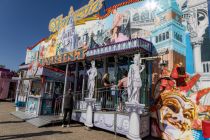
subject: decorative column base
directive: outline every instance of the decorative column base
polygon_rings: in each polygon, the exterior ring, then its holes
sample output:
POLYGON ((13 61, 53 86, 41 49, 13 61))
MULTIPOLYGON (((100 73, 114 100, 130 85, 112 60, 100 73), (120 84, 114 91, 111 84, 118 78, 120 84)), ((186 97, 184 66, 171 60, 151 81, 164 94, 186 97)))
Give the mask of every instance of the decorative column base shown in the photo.
POLYGON ((92 123, 93 115, 93 105, 96 101, 96 99, 92 98, 85 98, 85 100, 87 104, 86 119, 85 126, 89 127, 93 127, 93 121, 92 123))
POLYGON ((129 113, 130 113, 129 122, 129 133, 125 136, 128 136, 126 137, 132 140, 141 140, 140 133, 140 113, 141 115, 144 110, 145 105, 143 104, 130 103, 126 102, 126 108, 129 113))

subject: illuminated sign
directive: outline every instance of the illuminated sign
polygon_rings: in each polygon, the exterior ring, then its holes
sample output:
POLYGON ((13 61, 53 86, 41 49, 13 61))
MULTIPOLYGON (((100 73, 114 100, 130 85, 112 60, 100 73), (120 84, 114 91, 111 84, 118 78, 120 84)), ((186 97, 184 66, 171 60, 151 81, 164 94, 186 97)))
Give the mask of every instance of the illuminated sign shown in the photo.
MULTIPOLYGON (((71 5, 70 10, 68 16, 67 16, 63 18, 63 15, 61 15, 56 18, 51 19, 50 23, 49 24, 49 31, 54 32, 58 31, 63 27, 65 27, 68 23, 70 16, 72 16, 73 15, 75 23, 79 22, 79 21, 84 19, 88 17, 89 16, 93 15, 93 14, 98 12, 102 7, 103 5, 103 1, 105 0, 99 0, 93 1, 95 0, 90 0, 88 4, 74 12, 74 10, 72 6, 71 5)), ((90 17, 89 19, 91 19, 90 17)))

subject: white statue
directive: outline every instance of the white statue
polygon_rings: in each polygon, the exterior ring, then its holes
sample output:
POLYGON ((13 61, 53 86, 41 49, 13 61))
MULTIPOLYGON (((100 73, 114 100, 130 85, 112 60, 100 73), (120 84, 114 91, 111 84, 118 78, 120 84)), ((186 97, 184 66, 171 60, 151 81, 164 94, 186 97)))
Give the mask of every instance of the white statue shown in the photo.
POLYGON ((142 86, 141 76, 141 72, 144 70, 145 66, 146 65, 141 65, 141 63, 140 54, 135 54, 134 59, 134 64, 131 65, 129 69, 128 78, 128 102, 131 103, 139 104, 139 99, 140 89, 142 86))
POLYGON ((91 65, 92 67, 87 71, 88 77, 88 84, 89 96, 88 94, 89 98, 93 98, 95 85, 95 78, 97 75, 97 70, 95 66, 95 61, 91 61, 91 65))

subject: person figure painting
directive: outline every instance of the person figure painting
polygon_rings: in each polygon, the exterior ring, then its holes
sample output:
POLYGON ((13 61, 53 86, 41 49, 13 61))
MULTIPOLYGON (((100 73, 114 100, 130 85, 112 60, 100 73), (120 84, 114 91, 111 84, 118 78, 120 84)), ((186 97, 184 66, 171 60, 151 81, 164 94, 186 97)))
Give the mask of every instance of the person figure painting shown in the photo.
POLYGON ((97 75, 97 70, 95 66, 95 61, 91 61, 91 65, 92 67, 87 71, 88 77, 88 84, 89 96, 88 94, 89 98, 93 98, 95 86, 95 78, 97 75))
POLYGON ((111 41, 112 43, 116 43, 124 41, 129 39, 128 37, 124 35, 121 31, 121 27, 123 22, 123 19, 124 15, 117 12, 117 8, 116 8, 114 9, 113 9, 112 13, 114 17, 113 18, 113 24, 111 30, 111 36, 112 34, 111 41))
POLYGON ((51 57, 56 55, 56 37, 52 37, 51 43, 48 49, 48 57, 51 57))
POLYGON ((141 72, 145 69, 145 65, 141 65, 141 63, 140 54, 135 54, 134 59, 134 64, 131 65, 129 69, 128 78, 128 84, 127 82, 128 90, 127 88, 128 94, 128 102, 131 103, 139 104, 139 100, 140 88, 142 87, 141 72))
POLYGON ((114 17, 113 18, 113 22, 112 29, 116 28, 114 27, 119 27, 120 28, 122 24, 123 20, 123 14, 121 14, 117 12, 117 8, 116 8, 114 9, 113 9, 112 13, 114 17))
POLYGON ((64 114, 62 127, 65 127, 65 123, 67 115, 67 113, 69 118, 68 119, 68 123, 67 127, 70 127, 72 114, 73 106, 74 102, 73 104, 73 93, 72 95, 70 88, 65 96, 64 94, 65 97, 64 98, 65 103, 64 101, 64 114))
POLYGON ((120 33, 120 27, 117 26, 115 27, 111 30, 112 37, 111 40, 112 43, 116 43, 128 40, 129 38, 122 33, 120 33))

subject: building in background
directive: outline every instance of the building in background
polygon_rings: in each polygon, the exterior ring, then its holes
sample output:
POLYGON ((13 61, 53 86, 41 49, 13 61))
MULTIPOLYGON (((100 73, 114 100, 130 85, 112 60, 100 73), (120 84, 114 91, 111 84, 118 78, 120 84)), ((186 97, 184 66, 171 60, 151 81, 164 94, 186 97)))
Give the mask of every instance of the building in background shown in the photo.
POLYGON ((17 75, 16 73, 11 71, 8 69, 2 67, 1 69, 0 67, 0 99, 8 99, 6 98, 14 99, 15 95, 16 87, 16 82, 12 80, 12 77, 18 76, 17 75))

